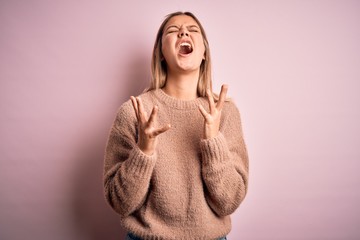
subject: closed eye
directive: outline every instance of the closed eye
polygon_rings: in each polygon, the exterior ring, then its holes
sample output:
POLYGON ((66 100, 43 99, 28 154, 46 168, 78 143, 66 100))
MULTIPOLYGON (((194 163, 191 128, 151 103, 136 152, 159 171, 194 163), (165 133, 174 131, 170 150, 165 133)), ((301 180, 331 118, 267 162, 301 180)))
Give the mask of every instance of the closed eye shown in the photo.
POLYGON ((166 34, 177 32, 179 31, 179 28, 175 26, 169 26, 166 30, 166 34))
POLYGON ((188 29, 190 32, 200 32, 199 27, 195 26, 197 25, 191 25, 193 26, 189 26, 188 29))

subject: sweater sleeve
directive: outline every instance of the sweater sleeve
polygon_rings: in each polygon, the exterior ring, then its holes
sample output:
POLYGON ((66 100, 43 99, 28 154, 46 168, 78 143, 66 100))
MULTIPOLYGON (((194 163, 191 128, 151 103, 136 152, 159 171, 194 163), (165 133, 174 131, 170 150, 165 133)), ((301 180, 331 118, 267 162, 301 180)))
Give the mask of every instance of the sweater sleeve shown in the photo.
POLYGON ((110 206, 123 217, 130 215, 135 211, 141 207, 146 197, 148 191, 152 173, 156 160, 156 155, 149 156, 145 154, 137 147, 136 140, 136 118, 130 102, 125 102, 119 110, 115 120, 111 128, 105 151, 104 164, 104 189, 105 197, 110 206))
POLYGON ((201 140, 200 145, 202 157, 202 175, 206 187, 205 192, 206 199, 209 205, 216 214, 220 216, 224 216, 229 215, 236 210, 245 197, 248 187, 249 164, 247 151, 243 137, 240 117, 240 113, 234 103, 230 102, 225 105, 223 112, 223 116, 218 136, 211 139, 205 139, 201 140))

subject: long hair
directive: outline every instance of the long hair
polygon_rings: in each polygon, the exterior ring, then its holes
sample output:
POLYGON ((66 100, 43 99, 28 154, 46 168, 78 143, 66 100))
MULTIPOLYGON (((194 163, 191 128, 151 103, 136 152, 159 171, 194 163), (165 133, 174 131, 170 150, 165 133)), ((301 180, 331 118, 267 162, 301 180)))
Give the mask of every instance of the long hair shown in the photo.
POLYGON ((159 29, 157 33, 152 54, 151 63, 151 80, 150 87, 146 91, 157 89, 164 87, 166 83, 167 73, 167 67, 166 62, 163 57, 162 50, 162 38, 165 26, 171 18, 177 16, 182 15, 186 15, 192 17, 196 22, 200 28, 204 43, 205 49, 205 59, 203 59, 200 66, 200 70, 197 88, 197 92, 199 96, 204 97, 206 96, 206 88, 212 90, 211 62, 209 44, 204 29, 201 24, 199 20, 190 12, 182 12, 178 11, 170 14, 166 16, 159 29))

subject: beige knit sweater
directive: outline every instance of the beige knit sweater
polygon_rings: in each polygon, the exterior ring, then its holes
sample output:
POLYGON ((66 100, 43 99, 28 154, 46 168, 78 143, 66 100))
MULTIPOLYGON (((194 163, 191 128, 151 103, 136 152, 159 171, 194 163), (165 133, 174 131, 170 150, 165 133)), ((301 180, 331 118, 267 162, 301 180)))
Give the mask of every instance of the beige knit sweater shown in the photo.
POLYGON ((231 221, 229 215, 235 211, 246 195, 248 183, 248 160, 247 151, 244 143, 239 111, 232 101, 225 102, 222 112, 220 131, 217 137, 207 140, 203 139, 204 125, 204 119, 197 106, 201 103, 208 111, 208 101, 204 98, 187 101, 177 99, 165 94, 162 89, 143 93, 140 97, 149 116, 154 104, 159 107, 157 120, 160 127, 170 123, 172 127, 166 132, 158 136, 157 152, 151 156, 145 155, 137 146, 137 120, 130 100, 124 103, 119 109, 115 120, 111 129, 105 152, 104 173, 104 190, 107 201, 116 212, 120 214, 123 228, 146 240, 166 240, 177 239, 191 240, 214 239, 227 235, 231 229, 231 221))

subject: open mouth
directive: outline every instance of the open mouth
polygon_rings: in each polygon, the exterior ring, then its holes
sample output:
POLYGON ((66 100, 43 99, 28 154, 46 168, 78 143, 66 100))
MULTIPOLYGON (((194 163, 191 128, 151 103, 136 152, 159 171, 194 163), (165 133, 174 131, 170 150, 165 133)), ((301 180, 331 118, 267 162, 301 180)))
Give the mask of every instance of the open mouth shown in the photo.
POLYGON ((186 42, 184 42, 180 44, 179 53, 181 54, 185 54, 185 55, 189 54, 193 52, 193 49, 190 43, 186 42))

